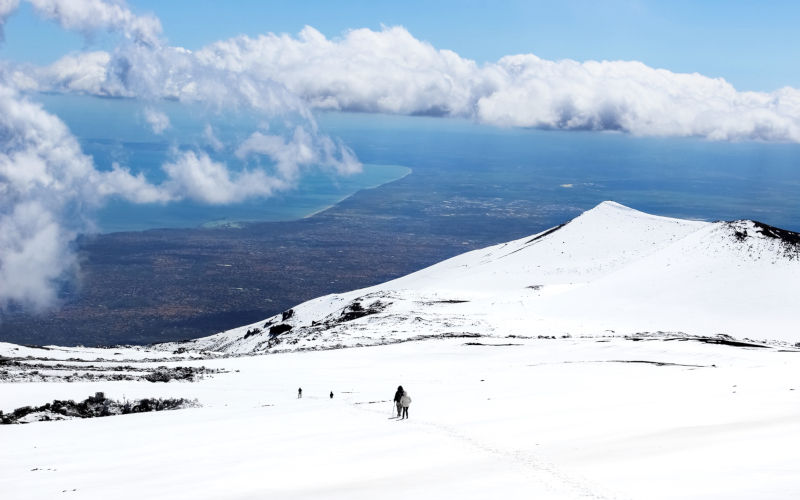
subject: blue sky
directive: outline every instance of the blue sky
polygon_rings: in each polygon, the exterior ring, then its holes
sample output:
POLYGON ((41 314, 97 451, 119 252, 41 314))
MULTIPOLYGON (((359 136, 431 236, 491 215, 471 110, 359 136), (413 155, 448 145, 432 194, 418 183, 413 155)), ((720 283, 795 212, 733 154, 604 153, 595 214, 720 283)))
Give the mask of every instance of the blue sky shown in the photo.
MULTIPOLYGON (((153 13, 161 20, 168 43, 194 49, 214 41, 244 34, 252 36, 269 32, 295 34, 309 24, 330 38, 355 28, 379 29, 383 25, 403 25, 414 37, 478 62, 494 61, 507 54, 532 53, 546 59, 640 60, 649 66, 679 72, 698 72, 711 77, 723 77, 740 90, 770 91, 785 86, 800 87, 800 34, 800 1, 780 1, 706 0, 702 1, 570 0, 556 2, 463 0, 429 1, 288 1, 140 0, 127 3, 136 14, 153 13)), ((6 23, 6 42, 0 51, 0 58, 39 63, 51 62, 66 52, 88 48, 82 36, 58 28, 55 24, 37 18, 26 4, 6 23)), ((104 47, 103 36, 95 36, 93 44, 104 47)))

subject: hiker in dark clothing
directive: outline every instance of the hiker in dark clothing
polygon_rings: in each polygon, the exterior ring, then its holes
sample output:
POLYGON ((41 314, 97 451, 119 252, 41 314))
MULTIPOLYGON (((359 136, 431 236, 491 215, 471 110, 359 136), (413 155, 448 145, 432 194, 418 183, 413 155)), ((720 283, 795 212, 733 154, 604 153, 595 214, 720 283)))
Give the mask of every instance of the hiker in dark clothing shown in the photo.
POLYGON ((331 391, 329 396, 331 400, 334 396, 334 395, 333 391, 331 391))
POLYGON ((398 386, 397 390, 394 396, 394 402, 396 406, 397 412, 397 417, 400 418, 401 416, 402 409, 401 400, 403 393, 404 392, 402 386, 398 386))
POLYGON ((298 392, 297 399, 302 398, 302 388, 298 388, 298 392))

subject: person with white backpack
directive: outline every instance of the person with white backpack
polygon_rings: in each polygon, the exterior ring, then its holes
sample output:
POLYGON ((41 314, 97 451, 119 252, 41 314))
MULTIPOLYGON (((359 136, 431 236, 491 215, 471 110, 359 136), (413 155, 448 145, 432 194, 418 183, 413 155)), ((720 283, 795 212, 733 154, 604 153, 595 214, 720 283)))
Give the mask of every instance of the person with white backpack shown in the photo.
POLYGON ((402 419, 408 419, 408 408, 412 401, 407 391, 404 390, 402 395, 400 399, 400 404, 402 407, 402 419))

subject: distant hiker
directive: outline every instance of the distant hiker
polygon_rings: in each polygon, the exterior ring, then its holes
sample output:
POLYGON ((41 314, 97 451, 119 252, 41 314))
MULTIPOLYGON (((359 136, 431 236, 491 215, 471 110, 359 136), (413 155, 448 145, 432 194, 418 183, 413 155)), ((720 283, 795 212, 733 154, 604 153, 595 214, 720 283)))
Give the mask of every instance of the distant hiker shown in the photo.
POLYGON ((402 386, 398 386, 397 390, 394 396, 394 402, 396 407, 397 413, 397 417, 399 418, 401 417, 402 409, 401 399, 403 395, 403 390, 402 386))
POLYGON ((402 408, 402 419, 408 419, 408 408, 411 403, 411 399, 407 392, 403 390, 403 394, 400 401, 402 408))
POLYGON ((329 396, 331 400, 334 396, 334 395, 333 391, 331 391, 329 396))
POLYGON ((302 388, 298 388, 298 393, 297 397, 298 399, 302 398, 302 388))

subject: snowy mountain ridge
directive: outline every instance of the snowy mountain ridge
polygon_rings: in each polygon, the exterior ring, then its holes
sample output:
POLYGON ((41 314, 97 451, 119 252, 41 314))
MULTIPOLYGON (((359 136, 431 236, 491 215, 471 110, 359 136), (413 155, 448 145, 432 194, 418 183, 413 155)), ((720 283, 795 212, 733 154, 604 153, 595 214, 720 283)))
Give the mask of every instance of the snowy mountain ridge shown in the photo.
POLYGON ((381 344, 437 336, 595 336, 669 332, 701 336, 726 335, 742 339, 800 342, 800 333, 793 327, 796 297, 800 296, 800 235, 752 221, 716 222, 691 221, 647 214, 608 200, 564 224, 529 237, 465 253, 403 277, 373 287, 315 298, 269 319, 189 342, 161 344, 160 349, 180 348, 238 354, 381 344))
POLYGON ((796 375, 800 366, 798 335, 793 329, 800 270, 798 235, 752 221, 698 222, 651 216, 613 203, 604 203, 563 225, 533 236, 460 255, 404 277, 369 288, 314 299, 260 322, 186 343, 104 348, 0 345, 0 421, 3 425, 0 483, 5 498, 53 499, 66 493, 74 498, 137 500, 141 498, 294 498, 301 499, 404 498, 515 499, 650 498, 797 499, 800 495, 800 385, 796 375), (409 419, 398 419, 392 398, 399 383, 413 396, 409 419), (764 344, 713 337, 720 332, 738 338, 772 339, 764 344))

